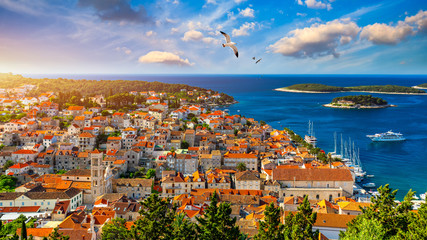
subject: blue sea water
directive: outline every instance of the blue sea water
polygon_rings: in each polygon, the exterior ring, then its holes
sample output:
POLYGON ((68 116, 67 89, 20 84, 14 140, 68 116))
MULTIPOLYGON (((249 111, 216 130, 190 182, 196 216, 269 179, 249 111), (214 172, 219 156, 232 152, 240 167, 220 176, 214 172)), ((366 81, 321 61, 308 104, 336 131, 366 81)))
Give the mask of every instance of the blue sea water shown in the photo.
POLYGON ((306 134, 309 120, 313 121, 315 134, 318 139, 318 146, 327 151, 334 151, 334 133, 342 134, 345 139, 351 138, 360 150, 360 157, 364 170, 376 176, 368 181, 374 181, 378 186, 388 183, 394 189, 399 189, 397 196, 401 200, 410 188, 419 194, 427 191, 427 96, 415 95, 404 95, 372 94, 398 106, 394 108, 378 109, 334 109, 322 107, 322 104, 328 103, 335 97, 349 95, 348 93, 312 94, 280 92, 273 89, 299 83, 319 83, 337 86, 379 85, 392 84, 406 86, 412 86, 427 82, 427 76, 385 75, 217 75, 71 75, 28 75, 28 77, 58 77, 80 79, 113 80, 117 79, 155 81, 171 83, 182 83, 220 91, 232 95, 239 103, 226 107, 233 114, 238 114, 264 121, 278 129, 287 127, 302 135, 306 134), (389 131, 401 132, 408 140, 403 142, 373 143, 365 135, 389 131))

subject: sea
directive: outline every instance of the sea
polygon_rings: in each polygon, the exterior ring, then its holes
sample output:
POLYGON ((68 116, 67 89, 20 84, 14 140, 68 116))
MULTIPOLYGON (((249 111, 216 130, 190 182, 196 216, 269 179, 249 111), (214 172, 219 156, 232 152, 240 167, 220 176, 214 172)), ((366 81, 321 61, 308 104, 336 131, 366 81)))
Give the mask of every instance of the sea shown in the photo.
POLYGON ((307 134, 309 120, 313 122, 315 135, 318 140, 318 146, 327 152, 335 151, 334 134, 337 133, 337 151, 340 152, 341 146, 340 140, 342 135, 345 141, 354 141, 356 149, 359 149, 363 170, 374 177, 364 181, 373 182, 378 186, 389 184, 391 188, 398 189, 396 197, 401 201, 410 188, 418 194, 427 192, 427 95, 399 95, 368 93, 327 93, 319 94, 280 92, 273 89, 300 83, 318 83, 337 86, 384 85, 390 84, 405 86, 413 86, 423 83, 427 83, 427 75, 75 75, 71 74, 39 75, 33 74, 23 76, 35 78, 55 78, 59 77, 77 79, 112 80, 133 80, 156 81, 170 83, 181 83, 219 91, 233 96, 239 103, 223 107, 228 110, 230 114, 238 114, 264 121, 277 129, 289 128, 301 136, 307 134), (370 94, 376 97, 380 97, 397 106, 383 109, 337 109, 322 107, 336 97, 355 94, 370 94), (402 133, 407 140, 402 142, 373 142, 365 135, 385 132, 389 130, 402 133))

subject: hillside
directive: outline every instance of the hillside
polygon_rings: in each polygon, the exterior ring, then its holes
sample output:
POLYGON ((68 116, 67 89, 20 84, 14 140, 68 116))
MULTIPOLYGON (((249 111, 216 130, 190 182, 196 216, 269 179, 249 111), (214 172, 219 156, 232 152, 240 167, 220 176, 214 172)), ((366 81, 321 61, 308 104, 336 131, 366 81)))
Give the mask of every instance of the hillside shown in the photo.
MULTIPOLYGON (((12 88, 27 84, 37 85, 37 89, 30 93, 31 95, 36 96, 42 93, 50 91, 58 93, 60 92, 67 93, 65 92, 77 91, 83 96, 93 96, 98 94, 111 95, 121 93, 128 93, 132 91, 136 91, 140 92, 147 91, 151 91, 171 93, 179 93, 182 89, 186 89, 187 91, 191 91, 195 89, 200 92, 206 92, 208 89, 186 85, 187 84, 173 84, 158 82, 137 81, 123 80, 78 80, 58 78, 59 79, 40 79, 26 78, 20 75, 16 75, 9 73, 0 73, 0 86, 3 88, 12 88)), ((223 101, 230 102, 234 101, 233 97, 225 94, 220 94, 223 101)), ((216 91, 210 90, 212 94, 219 93, 216 91)))

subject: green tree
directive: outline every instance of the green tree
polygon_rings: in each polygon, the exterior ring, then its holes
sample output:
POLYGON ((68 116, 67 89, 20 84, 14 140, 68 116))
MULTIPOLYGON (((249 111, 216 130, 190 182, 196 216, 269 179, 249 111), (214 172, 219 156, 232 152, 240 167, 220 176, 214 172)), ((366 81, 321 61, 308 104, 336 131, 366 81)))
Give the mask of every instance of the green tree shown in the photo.
POLYGON ((22 221, 21 230, 21 240, 27 239, 27 232, 26 225, 25 221, 22 221))
POLYGON ((63 234, 58 232, 58 227, 54 228, 53 232, 49 234, 48 238, 46 239, 51 240, 69 240, 70 237, 68 236, 63 235, 63 234))
POLYGON ((172 223, 174 222, 175 216, 176 207, 169 208, 168 204, 171 199, 163 200, 159 198, 158 194, 152 193, 148 198, 141 202, 142 208, 140 212, 141 218, 137 220, 131 229, 131 237, 136 240, 171 239, 173 230, 172 223))
POLYGON ((356 228, 352 228, 347 230, 345 235, 344 237, 340 237, 340 239, 345 240, 362 240, 366 239, 379 240, 385 239, 385 235, 386 231, 385 230, 379 221, 375 219, 369 220, 365 218, 364 218, 359 222, 360 228, 361 226, 360 230, 356 231, 356 228))
POLYGON ((195 224, 187 219, 185 219, 185 215, 186 214, 182 213, 181 214, 177 214, 173 223, 172 222, 173 231, 172 235, 174 240, 188 239, 189 240, 195 240, 197 239, 197 235, 196 228, 195 224))
POLYGON ((156 175, 156 170, 154 169, 149 169, 146 174, 145 177, 146 179, 150 179, 155 177, 156 175))
POLYGON ((247 167, 246 169, 246 164, 242 162, 240 163, 238 163, 238 165, 236 167, 237 170, 241 172, 244 171, 246 171, 247 167))
POLYGON ((283 239, 283 225, 280 220, 280 208, 276 207, 275 207, 273 203, 271 203, 265 208, 264 215, 264 220, 259 222, 258 234, 253 238, 256 240, 278 240, 283 239))
POLYGON ((115 218, 110 222, 109 222, 103 226, 102 231, 101 239, 104 240, 125 240, 129 239, 130 235, 129 231, 126 227, 126 220, 121 218, 115 218))
POLYGON ((189 143, 184 140, 181 142, 181 149, 188 149, 189 145, 189 143))
MULTIPOLYGON (((353 233, 367 231, 364 228, 366 224, 380 224, 380 230, 384 231, 381 239, 399 239, 399 235, 404 236, 410 228, 412 220, 416 219, 414 214, 412 211, 412 203, 414 192, 410 190, 405 197, 403 202, 399 205, 395 202, 395 196, 398 190, 392 190, 388 184, 378 188, 379 195, 371 197, 372 205, 362 210, 362 214, 358 216, 349 223, 348 224, 348 231, 339 233, 341 238, 354 239, 357 238, 351 238, 353 233)), ((405 239, 411 239, 410 237, 405 239)))
POLYGON ((0 191, 13 191, 15 189, 17 181, 17 178, 13 176, 1 175, 0 178, 0 191))
POLYGON ((239 227, 235 226, 236 218, 230 218, 231 210, 230 203, 222 203, 218 204, 218 197, 215 191, 210 198, 211 202, 209 206, 202 217, 196 217, 199 224, 197 226, 197 231, 199 234, 199 240, 215 240, 219 239, 226 240, 234 240, 240 237, 239 227))
POLYGON ((409 223, 407 231, 400 230, 395 238, 400 239, 409 239, 413 240, 418 239, 427 239, 427 199, 426 202, 422 203, 417 213, 415 213, 411 212, 410 215, 409 219, 409 223))
POLYGON ((6 162, 3 166, 3 170, 5 171, 10 167, 14 165, 14 162, 10 160, 6 161, 6 162))
POLYGON ((298 212, 295 214, 290 213, 285 219, 284 230, 284 238, 289 240, 300 239, 309 240, 318 238, 319 232, 318 230, 313 233, 312 227, 315 222, 317 217, 317 213, 312 210, 309 203, 307 195, 305 196, 303 201, 298 208, 298 212))

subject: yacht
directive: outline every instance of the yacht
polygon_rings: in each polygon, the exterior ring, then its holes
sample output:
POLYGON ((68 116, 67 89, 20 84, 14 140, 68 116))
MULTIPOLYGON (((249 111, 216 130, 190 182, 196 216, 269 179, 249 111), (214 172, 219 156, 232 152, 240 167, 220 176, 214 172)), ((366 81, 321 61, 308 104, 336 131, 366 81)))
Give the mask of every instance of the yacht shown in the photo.
POLYGON ((371 182, 369 183, 367 183, 363 184, 363 187, 370 188, 374 188, 376 186, 375 183, 371 182))
POLYGON ((313 124, 313 122, 309 121, 308 126, 309 124, 308 129, 308 134, 304 136, 306 137, 303 139, 308 143, 314 145, 312 146, 316 147, 317 139, 314 135, 313 124))
POLYGON ((372 141, 377 142, 396 141, 402 141, 406 140, 401 133, 395 133, 390 130, 391 131, 389 131, 385 133, 379 133, 372 135, 366 135, 366 137, 370 138, 372 141))

